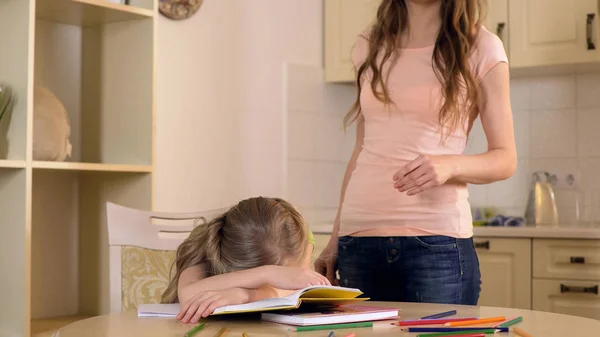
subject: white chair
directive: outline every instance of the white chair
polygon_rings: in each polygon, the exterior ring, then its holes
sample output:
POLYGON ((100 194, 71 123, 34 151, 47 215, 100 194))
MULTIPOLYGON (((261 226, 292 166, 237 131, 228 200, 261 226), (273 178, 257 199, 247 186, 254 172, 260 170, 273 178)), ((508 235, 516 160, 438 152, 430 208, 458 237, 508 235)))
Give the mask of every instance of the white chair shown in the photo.
POLYGON ((118 312, 137 309, 138 304, 153 303, 159 303, 163 292, 167 287, 177 248, 189 234, 196 225, 204 224, 223 213, 227 208, 191 213, 164 213, 145 211, 129 208, 112 203, 107 203, 107 221, 109 244, 109 250, 110 306, 111 312, 118 312), (170 225, 154 224, 152 219, 165 220, 188 220, 184 226, 170 225))

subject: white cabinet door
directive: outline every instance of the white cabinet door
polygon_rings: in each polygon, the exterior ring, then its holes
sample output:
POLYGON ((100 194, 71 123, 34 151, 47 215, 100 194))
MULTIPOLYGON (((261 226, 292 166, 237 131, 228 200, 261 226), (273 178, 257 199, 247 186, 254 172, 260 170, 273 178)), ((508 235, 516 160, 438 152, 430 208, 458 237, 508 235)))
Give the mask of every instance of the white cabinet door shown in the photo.
POLYGON ((531 239, 513 239, 477 237, 475 241, 475 245, 479 259, 482 278, 482 290, 479 301, 479 305, 526 309, 531 309, 531 239))
POLYGON ((499 36, 503 43, 507 54, 509 54, 509 42, 510 34, 509 29, 510 29, 508 17, 508 0, 488 0, 488 10, 486 18, 484 22, 484 26, 491 32, 499 36))
POLYGON ((598 25, 598 0, 575 0, 571 1, 559 0, 509 0, 509 12, 511 36, 510 40, 511 66, 516 67, 548 66, 564 64, 573 64, 596 61, 600 60, 599 48, 597 39, 598 25), (588 45, 588 37, 590 42, 595 45, 595 49, 588 45), (590 18, 590 25, 588 25, 588 14, 590 18))
POLYGON ((533 279, 533 310, 543 311, 571 315, 591 318, 600 320, 600 309, 599 282, 565 280, 555 280, 533 279))
POLYGON ((351 52, 356 40, 357 36, 367 29, 375 20, 377 8, 381 0, 325 0, 324 24, 325 34, 325 80, 328 82, 350 82, 354 81, 354 71, 351 59, 351 52))

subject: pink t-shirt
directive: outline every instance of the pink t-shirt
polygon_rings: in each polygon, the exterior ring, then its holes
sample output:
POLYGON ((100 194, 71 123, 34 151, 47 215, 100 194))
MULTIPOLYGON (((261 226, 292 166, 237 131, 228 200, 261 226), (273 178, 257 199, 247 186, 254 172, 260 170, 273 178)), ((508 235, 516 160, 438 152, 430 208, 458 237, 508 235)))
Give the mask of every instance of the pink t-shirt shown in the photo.
MULTIPOLYGON (((388 236, 441 235, 463 238, 471 237, 473 232, 471 212, 466 184, 447 184, 429 189, 414 196, 410 196, 393 188, 393 176, 400 168, 420 155, 462 155, 466 147, 467 135, 461 127, 449 137, 443 146, 440 142, 438 115, 442 100, 440 84, 432 68, 433 46, 414 49, 403 49, 400 56, 390 71, 388 82, 389 93, 394 104, 386 106, 375 98, 370 88, 370 76, 364 80, 361 93, 361 107, 365 122, 365 132, 364 143, 346 190, 341 215, 340 235, 388 236)), ((471 66, 478 82, 499 62, 508 62, 502 42, 497 36, 482 27, 478 34, 475 47, 471 57, 471 66)), ((368 50, 368 40, 362 35, 358 38, 351 58, 357 67, 365 60, 368 50)))

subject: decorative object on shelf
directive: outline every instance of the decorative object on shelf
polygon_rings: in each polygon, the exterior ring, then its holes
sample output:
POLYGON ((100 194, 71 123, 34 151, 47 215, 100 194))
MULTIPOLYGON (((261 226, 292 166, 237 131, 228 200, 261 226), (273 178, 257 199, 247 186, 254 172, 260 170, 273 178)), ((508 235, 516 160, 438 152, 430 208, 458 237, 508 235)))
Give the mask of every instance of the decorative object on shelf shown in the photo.
POLYGON ((71 157, 72 147, 70 140, 71 131, 69 117, 65 108, 61 101, 48 89, 37 85, 34 89, 34 102, 33 113, 34 117, 33 154, 33 160, 52 161, 64 161, 67 157, 71 157))
POLYGON ((195 14, 202 4, 204 0, 159 0, 159 10, 161 14, 170 19, 175 20, 183 20, 188 18, 195 14))
POLYGON ((4 84, 0 84, 0 158, 6 158, 8 151, 8 141, 7 137, 8 129, 10 122, 12 112, 12 108, 14 104, 15 99, 10 86, 4 84))

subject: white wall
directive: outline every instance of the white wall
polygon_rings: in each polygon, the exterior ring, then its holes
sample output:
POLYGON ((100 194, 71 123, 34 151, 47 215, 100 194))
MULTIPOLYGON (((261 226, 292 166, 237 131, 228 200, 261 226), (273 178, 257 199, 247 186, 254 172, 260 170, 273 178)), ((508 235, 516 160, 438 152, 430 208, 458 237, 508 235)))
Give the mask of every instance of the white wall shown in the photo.
POLYGON ((280 196, 284 194, 286 178, 284 96, 283 74, 285 62, 289 61, 318 66, 322 64, 322 0, 206 0, 197 14, 185 21, 171 21, 162 17, 159 22, 158 51, 158 89, 156 209, 174 211, 218 207, 234 202, 241 198, 256 195, 280 196))

